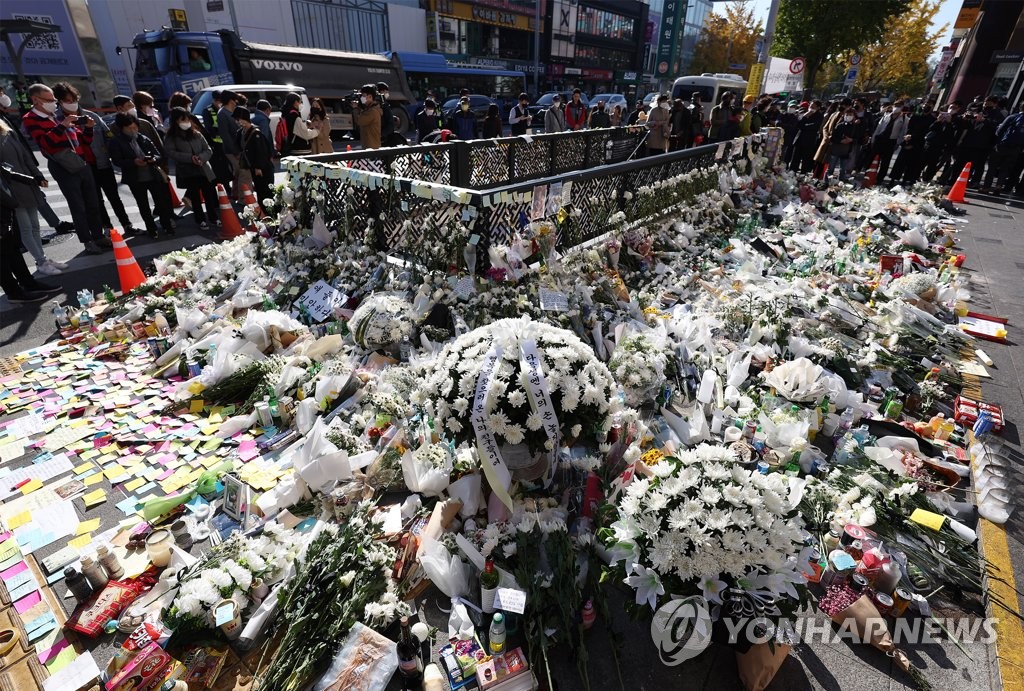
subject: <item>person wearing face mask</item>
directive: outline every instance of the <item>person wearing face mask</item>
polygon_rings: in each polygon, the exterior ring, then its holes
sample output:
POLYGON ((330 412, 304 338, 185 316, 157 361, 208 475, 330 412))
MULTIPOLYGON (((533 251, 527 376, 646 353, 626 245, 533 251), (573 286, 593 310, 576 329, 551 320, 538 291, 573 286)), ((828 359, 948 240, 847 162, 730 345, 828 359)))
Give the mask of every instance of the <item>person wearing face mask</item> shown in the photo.
POLYGON ((317 132, 309 127, 306 122, 300 115, 301 98, 297 93, 290 92, 285 96, 282 106, 283 117, 286 125, 286 134, 279 147, 281 156, 308 155, 311 151, 310 142, 316 137, 317 132))
POLYGON ((782 160, 788 168, 791 164, 794 148, 794 141, 798 126, 798 114, 797 103, 795 100, 789 102, 786 109, 784 111, 780 109, 776 124, 783 129, 783 147, 782 160))
POLYGON ((689 148, 692 143, 692 128, 690 119, 691 115, 690 111, 686 107, 682 99, 676 99, 671 103, 670 114, 670 150, 674 151, 689 148))
POLYGON ((818 137, 822 126, 823 118, 820 100, 810 103, 806 112, 798 118, 796 130, 793 142, 793 149, 790 166, 791 170, 802 173, 810 173, 814 167, 814 156, 819 144, 818 137))
POLYGON ((476 116, 470 108, 470 100, 468 96, 462 96, 454 113, 449 119, 448 127, 454 134, 458 138, 464 140, 470 140, 479 138, 480 130, 476 116))
POLYGON ((704 143, 707 137, 707 133, 705 119, 705 113, 700 92, 696 91, 691 94, 691 99, 688 108, 690 111, 691 133, 690 139, 693 145, 700 145, 704 143))
POLYGON ((910 186, 917 182, 924 164, 924 139, 929 129, 934 121, 934 117, 927 106, 919 105, 907 120, 906 132, 900 145, 900 150, 893 167, 891 177, 894 182, 901 182, 905 186, 910 186))
MULTIPOLYGON (((145 91, 135 91, 132 96, 132 100, 138 110, 136 114, 140 121, 148 121, 159 132, 164 129, 163 120, 159 112, 155 107, 155 100, 152 95, 145 91)), ((159 142, 153 141, 154 145, 159 142)))
POLYGON ((272 157, 272 145, 251 122, 249 109, 239 106, 232 115, 240 123, 240 146, 241 150, 240 165, 251 174, 256 198, 261 205, 264 200, 272 197, 271 186, 274 175, 272 157))
POLYGON ((732 109, 734 97, 733 93, 726 91, 721 97, 719 104, 712 108, 710 114, 710 121, 709 140, 713 142, 724 141, 732 138, 729 134, 736 135, 729 132, 729 123, 732 113, 732 109))
POLYGON ((217 121, 224 154, 230 165, 231 176, 225 187, 229 197, 239 201, 244 200, 241 185, 246 184, 251 187, 251 179, 247 172, 243 171, 239 164, 241 151, 239 147, 239 133, 241 129, 238 123, 233 117, 233 112, 240 104, 240 97, 232 91, 224 90, 221 95, 223 104, 217 115, 217 121))
POLYGON ((854 101, 855 121, 857 125, 853 150, 853 171, 864 171, 870 164, 870 142, 876 123, 874 116, 868 111, 866 102, 859 98, 854 101))
POLYGON ((511 135, 516 136, 525 135, 531 122, 532 118, 528 110, 529 100, 528 94, 522 92, 519 96, 517 105, 511 109, 508 120, 510 125, 511 135))
POLYGON ((359 129, 359 135, 361 144, 364 149, 377 149, 381 147, 381 107, 377 100, 377 94, 376 87, 371 84, 365 84, 360 91, 360 99, 358 109, 355 115, 355 122, 359 129))
POLYGON ((113 246, 103 233, 95 181, 85 158, 85 149, 91 146, 94 124, 91 118, 68 114, 60 121, 55 116, 59 103, 49 86, 34 83, 28 90, 34 107, 22 117, 22 124, 48 161, 48 169, 67 201, 78 237, 88 254, 99 254, 113 246))
POLYGON ((418 141, 421 143, 425 142, 432 134, 444 128, 444 118, 438 110, 434 99, 428 97, 424 102, 424 107, 416 114, 416 125, 418 136, 418 141))
POLYGON ((268 142, 273 146, 274 140, 274 136, 271 127, 271 121, 272 105, 265 99, 261 99, 256 102, 255 108, 251 112, 251 118, 252 122, 260 131, 268 142))
POLYGON ((566 130, 565 116, 560 97, 556 95, 553 99, 551 105, 547 110, 545 114, 545 133, 559 133, 566 130))
POLYGON ((871 136, 870 154, 872 162, 877 155, 879 162, 876 183, 880 184, 884 179, 897 146, 897 142, 905 132, 906 122, 901 119, 903 101, 899 101, 894 104, 890 103, 883 106, 880 116, 871 136))
POLYGON ((741 108, 737 115, 739 116, 738 131, 738 136, 747 136, 753 133, 755 125, 760 130, 760 122, 759 117, 755 124, 753 114, 755 99, 752 95, 748 95, 743 98, 741 108))
POLYGON ((94 123, 94 134, 90 148, 86 153, 86 160, 92 171, 96 186, 103 227, 108 229, 113 226, 104 201, 104 195, 115 213, 123 233, 127 237, 137 235, 139 231, 133 226, 119 193, 117 180, 106 145, 113 135, 108 127, 97 114, 80 108, 80 92, 68 82, 59 82, 53 85, 53 92, 59 103, 58 117, 62 118, 67 114, 90 117, 94 123))
POLYGON ((566 105, 565 112, 565 117, 567 129, 575 131, 583 129, 586 125, 587 115, 587 107, 582 101, 582 93, 579 88, 575 88, 572 93, 570 102, 566 105))
POLYGON ((646 141, 647 152, 648 156, 666 153, 668 149, 671 126, 670 104, 668 95, 663 93, 657 97, 656 105, 648 116, 647 123, 648 133, 646 141))
POLYGON ((830 135, 829 162, 829 173, 837 174, 840 180, 846 180, 850 169, 851 153, 853 149, 854 138, 856 133, 855 112, 852 107, 848 107, 843 112, 839 120, 832 129, 830 135))
POLYGON ((834 128, 842 121, 846 109, 852 106, 852 100, 844 97, 839 103, 830 103, 831 113, 826 111, 821 132, 821 140, 815 156, 815 163, 819 166, 817 171, 820 175, 824 167, 831 160, 832 135, 834 128))
POLYGON ((190 200, 194 219, 202 230, 208 230, 211 224, 219 224, 218 200, 214 182, 216 177, 210 162, 213 156, 212 148, 198 128, 190 113, 183 108, 172 108, 169 117, 170 125, 165 141, 165 151, 168 158, 175 162, 176 185, 185 190, 185 196, 190 200), (205 201, 205 214, 203 207, 205 201))
POLYGON ((394 146, 393 135, 396 132, 393 108, 389 101, 389 87, 387 83, 379 81, 376 85, 379 99, 381 115, 381 141, 384 146, 394 146))
POLYGON ((139 119, 130 113, 119 113, 115 119, 119 131, 110 142, 109 150, 112 159, 122 171, 122 181, 131 191, 136 201, 148 234, 153 238, 158 238, 158 230, 149 201, 151 196, 165 234, 174 235, 173 217, 168 181, 159 165, 160 152, 149 138, 140 132, 139 119))

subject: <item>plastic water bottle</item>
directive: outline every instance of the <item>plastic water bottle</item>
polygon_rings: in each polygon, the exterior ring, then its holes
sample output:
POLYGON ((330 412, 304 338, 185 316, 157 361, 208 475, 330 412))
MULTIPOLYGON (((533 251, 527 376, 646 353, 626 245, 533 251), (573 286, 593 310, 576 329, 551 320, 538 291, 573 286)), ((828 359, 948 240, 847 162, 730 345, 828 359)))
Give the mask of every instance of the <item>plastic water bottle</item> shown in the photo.
POLYGON ((71 326, 71 322, 68 316, 66 308, 61 305, 58 300, 53 300, 53 304, 52 313, 54 317, 56 326, 58 330, 63 330, 71 326))

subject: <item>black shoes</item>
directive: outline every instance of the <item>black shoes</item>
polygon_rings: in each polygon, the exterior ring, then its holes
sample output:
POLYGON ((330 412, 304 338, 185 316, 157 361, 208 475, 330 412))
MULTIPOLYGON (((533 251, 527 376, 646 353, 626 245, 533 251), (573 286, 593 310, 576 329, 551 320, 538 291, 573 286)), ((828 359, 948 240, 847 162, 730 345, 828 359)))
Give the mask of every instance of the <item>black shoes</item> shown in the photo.
POLYGON ((55 230, 58 235, 63 234, 67 234, 75 232, 75 229, 73 223, 66 221, 61 221, 56 226, 55 230))
POLYGON ((61 285, 51 284, 38 280, 34 280, 26 286, 28 291, 34 293, 52 294, 64 291, 61 285))
POLYGON ((104 236, 94 240, 95 244, 100 247, 106 249, 112 248, 112 243, 110 239, 104 236))
POLYGON ((45 293, 27 291, 16 294, 7 294, 7 300, 13 304, 21 304, 36 303, 44 301, 50 296, 45 293))

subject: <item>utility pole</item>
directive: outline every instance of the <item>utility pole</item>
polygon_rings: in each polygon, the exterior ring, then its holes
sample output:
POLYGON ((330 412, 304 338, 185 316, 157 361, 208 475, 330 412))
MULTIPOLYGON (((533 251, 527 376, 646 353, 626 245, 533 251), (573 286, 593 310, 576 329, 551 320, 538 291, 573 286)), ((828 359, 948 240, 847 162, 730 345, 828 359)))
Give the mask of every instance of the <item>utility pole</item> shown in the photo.
POLYGON ((762 53, 758 57, 758 61, 765 65, 759 90, 759 93, 765 93, 765 87, 767 80, 771 46, 780 2, 780 0, 772 0, 766 24, 762 53))

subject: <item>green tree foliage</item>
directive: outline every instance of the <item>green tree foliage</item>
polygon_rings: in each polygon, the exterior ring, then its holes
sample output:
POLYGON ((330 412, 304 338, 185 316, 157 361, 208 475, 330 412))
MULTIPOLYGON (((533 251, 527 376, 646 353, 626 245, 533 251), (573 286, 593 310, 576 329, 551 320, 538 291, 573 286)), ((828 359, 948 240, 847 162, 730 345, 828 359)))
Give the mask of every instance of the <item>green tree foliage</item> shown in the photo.
POLYGON ((827 61, 856 51, 863 46, 877 42, 884 33, 890 21, 908 10, 913 0, 781 0, 771 51, 773 55, 791 58, 802 56, 806 61, 806 88, 813 91, 819 71, 827 61))
POLYGON ((691 72, 697 74, 705 72, 738 74, 746 79, 750 66, 755 60, 754 49, 756 41, 762 32, 761 21, 755 21, 752 7, 747 0, 738 0, 726 6, 724 16, 714 12, 709 14, 696 45, 691 72), (746 68, 738 70, 729 69, 729 64, 746 64, 746 68))

